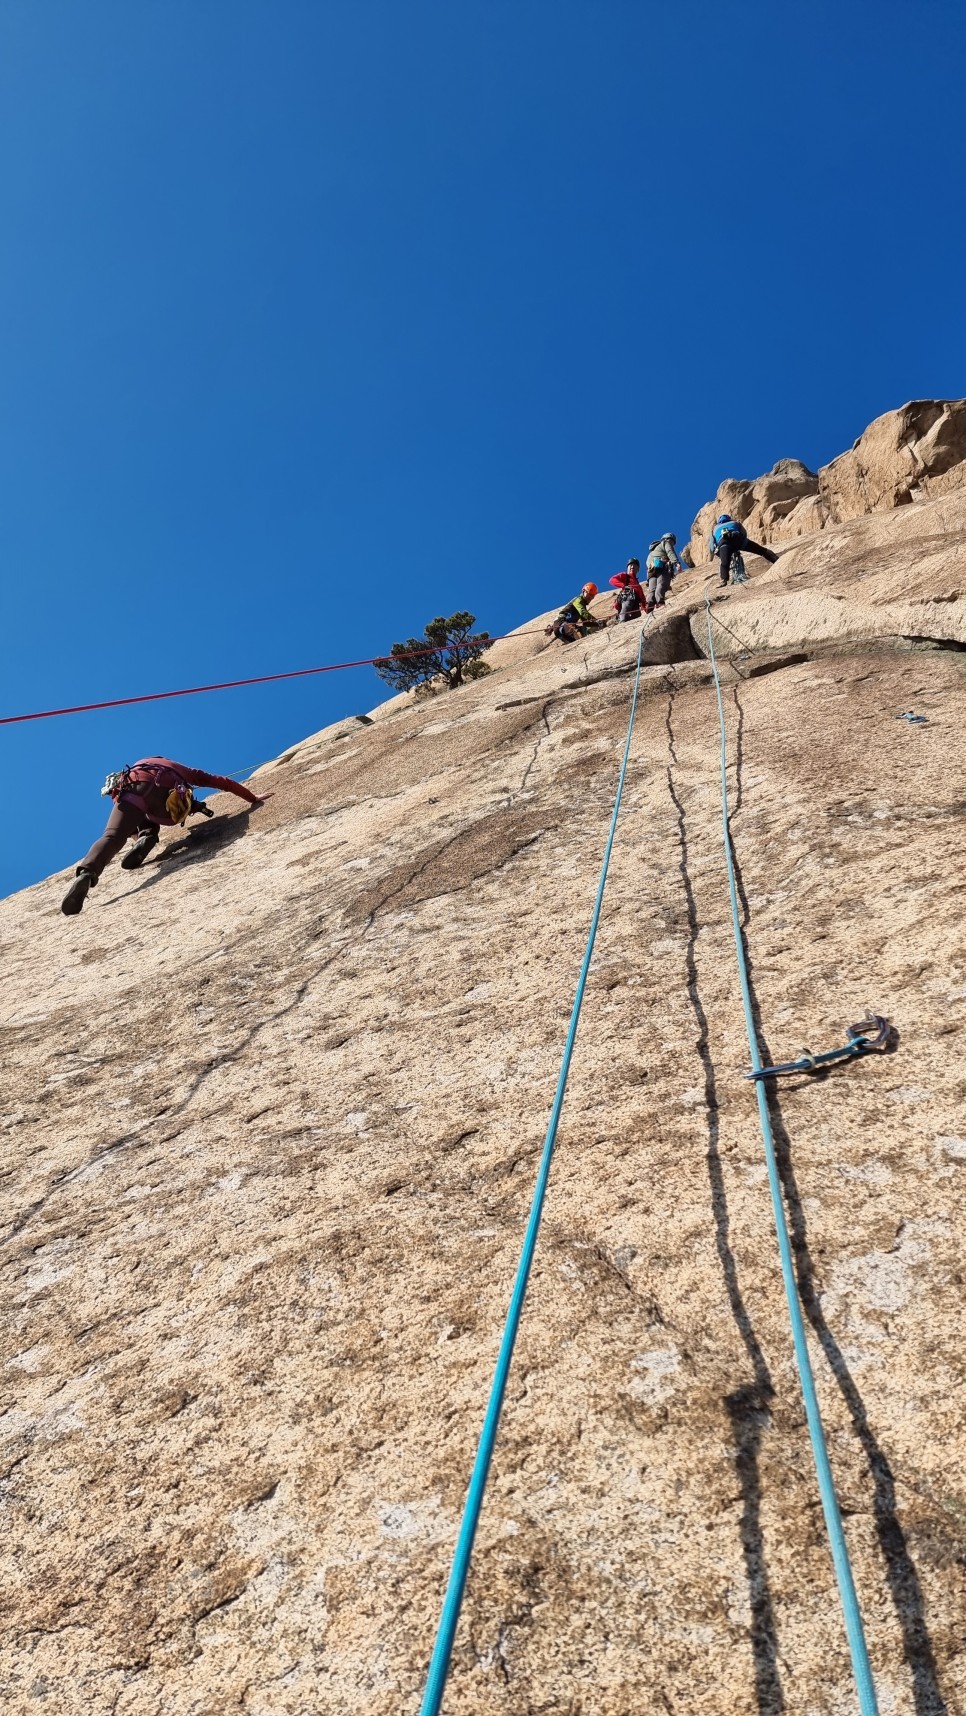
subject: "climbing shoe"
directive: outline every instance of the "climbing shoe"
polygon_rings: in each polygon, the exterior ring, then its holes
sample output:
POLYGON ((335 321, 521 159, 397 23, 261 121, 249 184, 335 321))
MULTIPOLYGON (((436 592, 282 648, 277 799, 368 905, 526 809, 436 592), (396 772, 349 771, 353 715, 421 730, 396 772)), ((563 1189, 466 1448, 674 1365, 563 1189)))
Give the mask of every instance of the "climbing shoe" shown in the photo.
POLYGON ((90 872, 83 869, 79 869, 75 880, 68 891, 62 902, 61 910, 66 915, 76 915, 80 913, 90 889, 96 882, 95 876, 90 872))
POLYGON ((127 870, 137 869, 142 865, 150 852, 159 841, 159 833, 157 829, 151 828, 141 833, 134 842, 130 850, 120 860, 121 867, 127 870))

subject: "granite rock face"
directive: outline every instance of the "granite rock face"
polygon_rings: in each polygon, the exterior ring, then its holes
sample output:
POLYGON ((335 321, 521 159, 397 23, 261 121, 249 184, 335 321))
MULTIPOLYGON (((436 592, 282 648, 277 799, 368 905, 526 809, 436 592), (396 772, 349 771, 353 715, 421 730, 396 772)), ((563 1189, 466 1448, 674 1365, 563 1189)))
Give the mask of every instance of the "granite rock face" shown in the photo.
MULTIPOLYGON (((256 778, 275 797, 251 814, 222 799, 214 823, 170 835, 139 874, 110 869, 75 921, 58 912, 69 870, 3 902, 3 1292, 0 1421, 2 1696, 14 1716, 315 1716, 322 1711, 415 1715, 519 1249, 586 933, 626 729, 637 626, 614 627, 568 650, 532 627, 492 649, 490 678, 419 704, 402 698, 303 740, 256 778)), ((625 800, 533 1274, 447 1693, 450 1716, 844 1715, 856 1708, 792 1354, 743 1028, 721 853, 717 717, 707 658, 706 572, 684 579, 648 641, 625 800)), ((825 528, 712 609, 725 693, 733 838, 764 1046, 774 1060, 834 1045, 871 1004, 898 1029, 896 1052, 780 1085, 775 1111, 785 1192, 823 1413, 884 1716, 934 1716, 966 1710, 966 1370, 961 1337, 966 1207, 965 934, 966 491, 825 528)))
POLYGON ((768 474, 751 482, 729 479, 721 484, 714 500, 702 507, 694 521, 689 548, 693 565, 707 561, 709 533, 720 512, 728 512, 745 525, 751 538, 767 545, 784 544, 833 524, 949 492, 966 484, 966 400, 916 400, 875 420, 848 451, 814 473, 798 460, 780 460, 768 474))

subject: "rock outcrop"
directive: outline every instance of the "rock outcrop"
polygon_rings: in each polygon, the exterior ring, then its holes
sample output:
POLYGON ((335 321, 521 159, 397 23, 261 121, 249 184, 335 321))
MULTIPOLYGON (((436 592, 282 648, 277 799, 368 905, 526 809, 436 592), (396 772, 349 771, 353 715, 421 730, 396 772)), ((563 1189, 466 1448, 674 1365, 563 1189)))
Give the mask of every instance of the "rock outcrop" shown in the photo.
MULTIPOLYGON (((140 874, 109 869, 77 920, 58 913, 68 871, 3 902, 3 1335, 0 1683, 9 1716, 415 1715, 547 1121, 622 751, 638 628, 623 625, 565 650, 535 627, 493 647, 488 679, 417 705, 403 699, 304 739, 256 778, 275 797, 251 815, 222 800, 213 823, 169 836, 140 874)), ((721 855, 717 717, 707 658, 706 572, 694 574, 650 637, 627 790, 529 1295, 447 1692, 447 1716, 639 1716, 649 1710, 709 1716, 842 1716, 856 1708, 791 1349, 745 1042, 721 855)), ((712 609, 725 682, 733 833, 765 1053, 776 1061, 835 1044, 871 1004, 897 1027, 896 1052, 780 1084, 774 1096, 782 1175, 825 1422, 884 1716, 936 1716, 966 1709, 966 1374, 962 1338, 966 1155, 963 730, 966 726, 966 490, 824 529, 712 609)))
POLYGON ((719 513, 726 511, 745 525, 751 538, 767 545, 783 544, 834 524, 945 493, 966 484, 966 399, 914 401, 875 420, 848 451, 814 473, 798 460, 780 460, 767 475, 751 481, 729 479, 721 484, 714 500, 701 507, 692 527, 689 556, 695 566, 707 561, 709 533, 719 513))

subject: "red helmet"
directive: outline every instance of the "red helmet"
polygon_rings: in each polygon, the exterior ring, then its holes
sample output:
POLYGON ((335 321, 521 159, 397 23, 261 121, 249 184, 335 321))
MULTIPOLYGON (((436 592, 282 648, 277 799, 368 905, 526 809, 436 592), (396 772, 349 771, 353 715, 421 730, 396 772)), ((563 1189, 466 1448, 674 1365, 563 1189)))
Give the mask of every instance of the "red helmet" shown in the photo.
POLYGON ((596 584, 592 582, 586 582, 582 588, 581 594, 584 599, 588 600, 594 597, 598 594, 598 588, 596 584))

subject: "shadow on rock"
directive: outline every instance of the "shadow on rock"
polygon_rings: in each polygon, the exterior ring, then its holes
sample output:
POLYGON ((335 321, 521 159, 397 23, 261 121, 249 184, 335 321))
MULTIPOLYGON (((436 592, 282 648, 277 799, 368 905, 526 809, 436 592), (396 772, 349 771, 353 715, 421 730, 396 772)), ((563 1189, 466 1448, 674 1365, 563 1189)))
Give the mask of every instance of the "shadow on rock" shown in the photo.
POLYGON ((229 816, 216 816, 189 830, 179 839, 162 847, 155 857, 145 864, 136 886, 114 896, 112 900, 104 903, 106 908, 118 903, 133 894, 143 892, 163 880, 165 870, 173 860, 197 862, 206 862, 220 855, 248 832, 248 810, 229 816))
MULTIPOLYGON (((795 1173, 790 1136, 782 1113, 780 1092, 774 1080, 767 1082, 766 1093, 775 1140, 777 1164, 789 1220, 791 1243, 801 1304, 839 1388, 868 1467, 872 1485, 873 1516, 889 1591, 901 1631, 903 1652, 912 1680, 916 1716, 946 1716, 948 1708, 939 1688, 935 1656, 926 1622, 922 1587, 898 1516, 894 1473, 869 1421, 863 1398, 822 1309, 809 1247, 806 1215, 795 1173)), ((753 963, 745 932, 752 916, 738 858, 732 847, 754 1022, 760 1050, 766 1064, 774 1064, 762 1021, 754 980, 753 963)), ((729 834, 735 810, 728 819, 729 834)), ((740 714, 741 706, 736 691, 735 699, 740 714)))
POLYGON ((678 866, 686 901, 688 933, 686 956, 687 991, 698 1034, 696 1045, 704 1075, 704 1107, 708 1136, 706 1159, 717 1250, 732 1316, 749 1360, 751 1375, 725 1398, 733 1439, 736 1471, 741 1490, 742 1510, 739 1528, 751 1616, 750 1635, 758 1716, 778 1716, 787 1708, 778 1672, 778 1649, 775 1613, 765 1553, 761 1519, 760 1447, 771 1420, 770 1403, 774 1392, 766 1360, 742 1295, 735 1258, 730 1242, 730 1216, 720 1154, 718 1104, 714 1066, 710 1050, 707 1019, 698 984, 695 951, 699 927, 697 909, 688 867, 687 818, 673 778, 677 761, 672 720, 674 697, 669 696, 666 723, 670 760, 666 780, 676 815, 679 846, 678 866))
POLYGON ((215 816, 187 830, 182 838, 163 847, 154 862, 160 866, 176 858, 188 858, 198 855, 208 858, 245 836, 248 831, 250 808, 228 816, 215 816))

